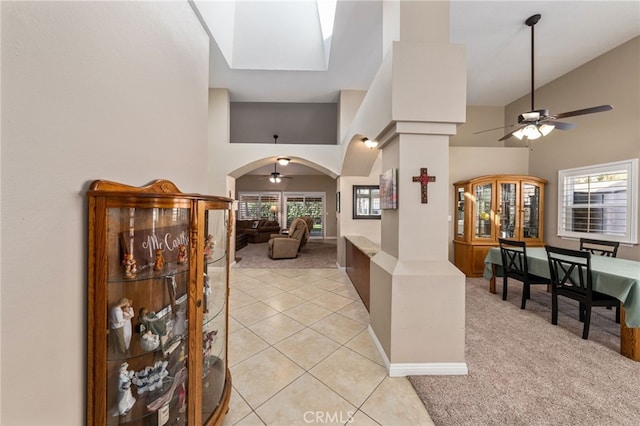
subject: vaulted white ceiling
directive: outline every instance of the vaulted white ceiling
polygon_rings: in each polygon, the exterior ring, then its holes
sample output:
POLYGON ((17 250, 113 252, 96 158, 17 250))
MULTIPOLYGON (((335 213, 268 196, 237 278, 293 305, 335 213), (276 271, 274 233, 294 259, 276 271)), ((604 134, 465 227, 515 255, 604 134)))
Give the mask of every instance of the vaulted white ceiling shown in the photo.
MULTIPOLYGON (((229 88, 232 101, 283 102, 334 102, 341 89, 367 90, 382 59, 382 0, 338 0, 335 6, 335 17, 332 34, 325 28, 323 33, 316 0, 191 0, 214 38, 211 44, 210 86, 229 88)), ((592 1, 579 0, 551 1, 514 0, 510 1, 450 0, 450 42, 466 45, 467 52, 468 84, 468 104, 503 106, 528 93, 530 89, 530 28, 523 23, 531 14, 540 13, 543 17, 536 26, 536 87, 543 85, 640 34, 640 0, 612 1, 608 0, 592 1)))

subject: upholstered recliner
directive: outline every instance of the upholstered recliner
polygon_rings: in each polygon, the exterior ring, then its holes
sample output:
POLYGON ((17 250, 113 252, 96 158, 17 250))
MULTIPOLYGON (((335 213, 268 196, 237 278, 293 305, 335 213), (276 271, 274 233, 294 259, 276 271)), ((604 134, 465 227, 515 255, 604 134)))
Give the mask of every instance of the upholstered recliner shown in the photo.
POLYGON ((306 244, 309 234, 307 226, 304 220, 296 217, 291 224, 288 234, 272 234, 270 239, 268 242, 268 253, 271 259, 280 259, 293 258, 297 257, 299 249, 306 244))
MULTIPOLYGON (((312 217, 308 216, 301 216, 300 218, 304 220, 306 224, 308 229, 309 234, 310 236, 314 225, 314 220, 312 217)), ((303 243, 302 247, 304 245, 303 243)))

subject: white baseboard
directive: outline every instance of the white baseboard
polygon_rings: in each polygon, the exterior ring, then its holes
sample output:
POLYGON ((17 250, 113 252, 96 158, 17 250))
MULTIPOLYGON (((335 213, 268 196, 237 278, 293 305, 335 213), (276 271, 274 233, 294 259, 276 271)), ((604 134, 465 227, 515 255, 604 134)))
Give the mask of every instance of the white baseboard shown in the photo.
POLYGON ((368 325, 368 332, 372 339, 378 351, 384 362, 390 377, 404 377, 412 375, 468 375, 468 367, 466 363, 391 363, 389 360, 378 339, 370 325, 368 325))
POLYGON ((468 368, 466 363, 396 363, 389 366, 389 377, 399 377, 423 375, 468 375, 468 368))

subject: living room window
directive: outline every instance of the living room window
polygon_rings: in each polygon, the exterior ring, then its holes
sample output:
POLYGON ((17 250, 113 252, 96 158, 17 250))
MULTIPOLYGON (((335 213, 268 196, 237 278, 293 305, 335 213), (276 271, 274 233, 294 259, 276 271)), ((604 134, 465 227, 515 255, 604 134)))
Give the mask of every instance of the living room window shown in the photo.
POLYGON ((617 241, 624 243, 637 243, 638 209, 638 158, 629 160, 571 169, 560 170, 558 174, 558 236, 576 238, 584 237, 588 238, 617 241))
POLYGON ((274 213, 271 209, 274 205, 277 213, 280 207, 280 202, 281 192, 238 192, 238 220, 259 219, 274 219, 274 213))

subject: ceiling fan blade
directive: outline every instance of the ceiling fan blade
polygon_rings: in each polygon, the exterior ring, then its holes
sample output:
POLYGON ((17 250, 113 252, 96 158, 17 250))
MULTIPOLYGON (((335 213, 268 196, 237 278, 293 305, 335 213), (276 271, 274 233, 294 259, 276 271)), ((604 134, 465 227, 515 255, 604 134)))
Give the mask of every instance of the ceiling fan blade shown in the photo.
POLYGON ((554 125, 555 129, 562 130, 570 130, 576 127, 576 124, 563 122, 552 120, 544 120, 543 123, 546 124, 554 125))
POLYGON ((528 124, 524 125, 521 125, 517 128, 508 133, 501 138, 500 137, 499 141, 503 141, 511 137, 516 132, 519 130, 520 130, 527 126, 528 124))
POLYGON ((576 116, 594 113, 609 111, 614 108, 610 105, 599 105, 601 106, 592 107, 573 111, 561 113, 554 116, 555 119, 559 119, 563 118, 576 116))
POLYGON ((498 127, 490 129, 483 130, 481 131, 475 132, 472 134, 479 134, 487 132, 501 129, 505 129, 517 126, 517 124, 513 124, 511 125, 498 127))

